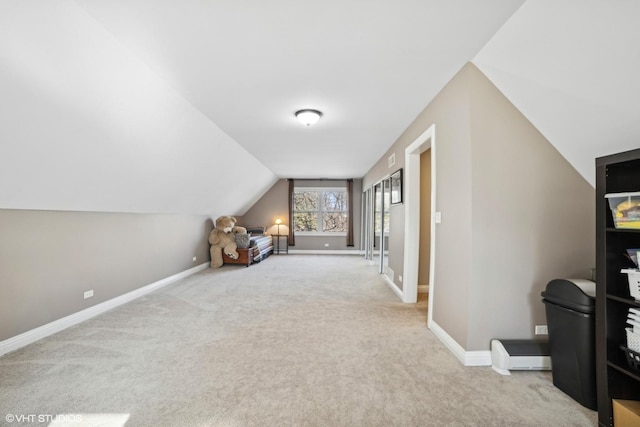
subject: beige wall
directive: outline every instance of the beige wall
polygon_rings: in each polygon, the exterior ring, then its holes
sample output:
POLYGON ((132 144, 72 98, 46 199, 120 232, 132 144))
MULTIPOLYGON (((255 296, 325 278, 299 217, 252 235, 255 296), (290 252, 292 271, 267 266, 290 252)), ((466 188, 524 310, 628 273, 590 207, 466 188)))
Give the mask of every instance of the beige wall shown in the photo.
MULTIPOLYGON (((434 123, 436 146, 433 164, 436 169, 436 210, 442 213, 442 222, 436 226, 435 283, 433 295, 433 320, 467 351, 488 350, 491 338, 531 338, 535 324, 547 323, 539 296, 547 281, 555 277, 586 277, 594 262, 594 191, 557 152, 552 146, 491 83, 474 65, 465 65, 415 120, 363 179, 364 189, 388 173, 387 160, 390 153, 396 153, 396 167, 404 161, 404 149, 434 123)), ((404 224, 404 215, 393 215, 391 220, 404 224)))
POLYGON ((471 99, 472 167, 472 226, 473 232, 471 290, 470 300, 471 318, 468 344, 469 348, 479 348, 495 337, 507 338, 533 335, 534 324, 545 324, 545 314, 540 293, 551 279, 562 277, 590 278, 590 268, 595 267, 595 190, 561 155, 544 137, 493 85, 481 72, 469 72, 468 77, 471 99))
POLYGON ((420 233, 419 256, 418 281, 418 286, 425 286, 429 285, 430 260, 431 218, 431 150, 429 149, 420 155, 420 233))
POLYGON ((170 276, 209 261, 208 235, 213 225, 209 217, 196 215, 96 213, 62 211, 0 210, 0 316, 0 341, 4 340, 170 276), (84 300, 83 293, 88 290, 94 290, 94 297, 84 300), (193 256, 197 257, 196 263, 191 260, 193 256))
POLYGON ((244 226, 269 226, 275 224, 276 218, 281 218, 284 223, 288 224, 288 206, 287 202, 288 194, 288 181, 285 179, 280 179, 240 218, 239 223, 244 226))
MULTIPOLYGON (((432 125, 436 123, 437 157, 437 208, 443 212, 443 222, 438 225, 436 245, 437 281, 440 285, 436 300, 439 305, 434 308, 434 317, 439 313, 444 316, 438 322, 441 327, 459 343, 464 346, 467 340, 468 326, 468 307, 459 301, 468 302, 470 273, 471 224, 471 158, 469 124, 469 98, 462 70, 425 109, 363 178, 363 187, 367 188, 399 167, 404 167, 404 150, 432 125), (388 168, 388 157, 395 152, 396 163, 393 168, 388 168)), ((404 204, 401 215, 392 215, 391 221, 396 224, 393 228, 404 229, 404 204)), ((394 278, 395 284, 400 288, 399 275, 403 274, 403 258, 396 262, 399 266, 394 278)), ((400 235, 401 244, 404 245, 404 236, 400 235)), ((390 258, 396 258, 394 254, 390 254, 390 258)))
POLYGON ((466 350, 473 350, 466 346, 470 316, 469 304, 471 267, 471 243, 472 239, 471 218, 472 209, 471 200, 471 137, 469 129, 469 99, 468 90, 465 80, 466 66, 443 89, 402 135, 403 150, 433 124, 435 124, 436 144, 436 155, 434 159, 436 170, 436 210, 442 212, 442 223, 436 226, 436 264, 434 268, 436 287, 433 291, 433 320, 466 350))
MULTIPOLYGON (((256 225, 269 227, 274 224, 277 217, 281 218, 285 224, 289 226, 288 209, 288 183, 287 179, 281 179, 274 184, 242 217, 238 217, 240 225, 256 225)), ((352 250, 360 248, 361 201, 362 187, 362 181, 354 178, 353 189, 354 217, 354 247, 346 247, 346 236, 306 236, 296 235, 296 244, 289 249, 296 250, 352 250), (329 244, 328 248, 325 244, 329 244)), ((296 187, 322 187, 333 186, 346 188, 346 180, 299 180, 294 182, 296 187)))

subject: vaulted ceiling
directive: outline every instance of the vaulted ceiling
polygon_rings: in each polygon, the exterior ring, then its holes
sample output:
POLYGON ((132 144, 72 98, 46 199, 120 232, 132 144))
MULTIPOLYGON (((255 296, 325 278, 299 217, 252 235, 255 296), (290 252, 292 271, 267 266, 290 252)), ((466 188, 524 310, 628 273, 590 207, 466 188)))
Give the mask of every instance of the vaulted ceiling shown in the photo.
POLYGON ((398 2, 329 0, 320 2, 305 2, 289 0, 267 1, 169 1, 143 0, 111 1, 77 0, 83 7, 124 45, 130 49, 201 112, 280 177, 321 178, 361 177, 465 62, 472 58, 521 4, 521 0, 460 1, 402 0, 398 2), (314 108, 324 113, 321 122, 310 128, 302 127, 293 114, 302 108, 314 108))
POLYGON ((605 1, 601 0, 550 0, 526 2, 502 27, 472 60, 556 148, 591 184, 595 185, 594 158, 640 147, 640 121, 638 117, 640 92, 640 2, 632 0, 605 1))
POLYGON ((5 0, 0 6, 0 208, 18 208, 144 212, 243 213, 277 178, 342 178, 363 176, 451 78, 467 61, 473 61, 588 181, 593 182, 593 159, 598 156, 638 147, 640 123, 634 116, 640 93, 640 2, 629 0, 604 1, 550 0, 431 0, 302 2, 290 0, 259 1, 145 0, 75 0, 31 1, 5 0), (311 107, 324 112, 321 121, 308 129, 295 121, 294 111, 311 107))

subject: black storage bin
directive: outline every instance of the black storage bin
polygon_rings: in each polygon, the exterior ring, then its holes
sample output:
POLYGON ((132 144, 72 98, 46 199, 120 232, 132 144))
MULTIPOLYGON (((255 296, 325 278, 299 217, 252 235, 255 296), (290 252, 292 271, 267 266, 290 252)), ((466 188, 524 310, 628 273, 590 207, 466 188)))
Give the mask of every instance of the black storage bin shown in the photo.
POLYGON ((554 279, 548 283, 542 295, 546 313, 552 369, 553 384, 582 405, 593 410, 597 410, 597 400, 595 354, 595 283, 588 280, 564 279, 554 279))

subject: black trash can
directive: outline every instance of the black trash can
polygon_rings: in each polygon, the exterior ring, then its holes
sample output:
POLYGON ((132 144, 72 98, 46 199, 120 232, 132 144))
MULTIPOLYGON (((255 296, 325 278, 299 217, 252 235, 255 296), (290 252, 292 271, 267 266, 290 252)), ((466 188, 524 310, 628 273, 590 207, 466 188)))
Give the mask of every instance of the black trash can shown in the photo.
POLYGON ((553 384, 585 407, 597 411, 597 401, 595 351, 595 283, 589 280, 575 279, 554 279, 548 283, 542 295, 546 313, 552 370, 553 384))

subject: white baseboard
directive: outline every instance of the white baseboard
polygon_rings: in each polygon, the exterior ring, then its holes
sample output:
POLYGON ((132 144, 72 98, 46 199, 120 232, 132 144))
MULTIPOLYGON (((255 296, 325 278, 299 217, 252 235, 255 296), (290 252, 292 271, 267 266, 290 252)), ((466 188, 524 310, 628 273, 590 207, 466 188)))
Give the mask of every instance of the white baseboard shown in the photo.
POLYGON ((347 249, 343 250, 316 250, 294 249, 289 249, 288 254, 303 254, 326 255, 360 255, 360 250, 351 250, 347 249))
POLYGON ((465 351, 465 357, 464 366, 492 366, 491 359, 491 352, 488 350, 484 351, 465 351))
POLYGON ((397 286, 386 274, 382 274, 386 282, 391 289, 391 290, 395 292, 400 299, 402 300, 403 297, 402 292, 397 286))
POLYGON ((443 329, 434 321, 432 321, 429 328, 454 355, 465 366, 491 366, 491 353, 489 350, 485 351, 467 351, 461 346, 443 329))
POLYGON ((387 265, 385 266, 384 267, 384 273, 383 273, 391 282, 395 283, 395 272, 387 265))
POLYGON ((0 356, 15 350, 89 319, 123 304, 124 304, 176 281, 210 267, 208 262, 160 280, 109 300, 72 314, 0 342, 0 356))

